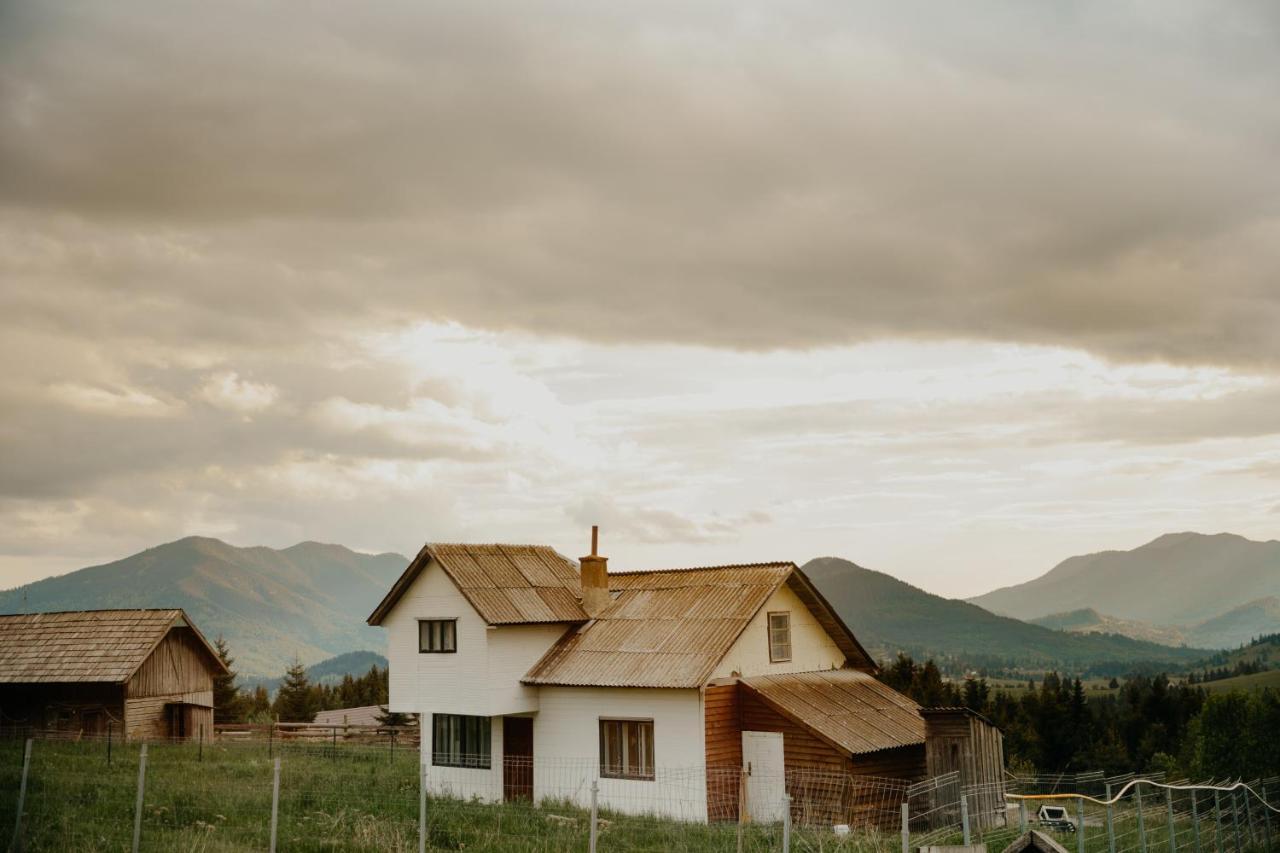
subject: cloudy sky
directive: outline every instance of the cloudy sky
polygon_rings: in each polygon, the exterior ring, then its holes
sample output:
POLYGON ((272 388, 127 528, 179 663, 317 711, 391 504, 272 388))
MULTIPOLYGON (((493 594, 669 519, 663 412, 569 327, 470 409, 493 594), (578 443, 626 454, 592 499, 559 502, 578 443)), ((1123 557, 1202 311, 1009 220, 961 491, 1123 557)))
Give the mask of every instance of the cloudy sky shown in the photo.
POLYGON ((1069 554, 1136 545, 1174 529, 1273 537, 1280 526, 1280 12, 1273 2, 888 3, 812 2, 252 2, 2 0, 0 25, 0 586, 14 585, 194 533, 277 547, 308 538, 407 554, 426 540, 537 541, 580 555, 593 522, 618 569, 842 555, 946 595, 966 595, 1038 575, 1069 554))

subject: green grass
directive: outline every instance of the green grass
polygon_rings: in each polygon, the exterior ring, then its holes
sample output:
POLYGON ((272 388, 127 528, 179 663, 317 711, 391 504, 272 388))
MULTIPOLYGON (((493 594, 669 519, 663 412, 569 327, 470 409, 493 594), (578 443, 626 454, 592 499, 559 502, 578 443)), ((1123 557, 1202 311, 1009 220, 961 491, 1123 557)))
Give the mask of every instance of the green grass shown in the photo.
POLYGON ((1210 692, 1224 692, 1232 690, 1261 690, 1268 687, 1280 689, 1280 669, 1253 674, 1206 682, 1200 685, 1210 692))

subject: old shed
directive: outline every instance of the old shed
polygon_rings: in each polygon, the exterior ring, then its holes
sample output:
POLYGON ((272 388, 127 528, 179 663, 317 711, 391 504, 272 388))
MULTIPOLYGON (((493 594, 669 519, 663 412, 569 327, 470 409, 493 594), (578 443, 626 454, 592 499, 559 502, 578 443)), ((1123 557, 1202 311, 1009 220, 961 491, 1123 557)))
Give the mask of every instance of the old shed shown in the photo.
POLYGON ((61 732, 71 736, 100 736, 111 730, 129 739, 188 739, 213 730, 213 679, 227 670, 214 650, 181 609, 106 610, 0 615, 0 724, 61 732))

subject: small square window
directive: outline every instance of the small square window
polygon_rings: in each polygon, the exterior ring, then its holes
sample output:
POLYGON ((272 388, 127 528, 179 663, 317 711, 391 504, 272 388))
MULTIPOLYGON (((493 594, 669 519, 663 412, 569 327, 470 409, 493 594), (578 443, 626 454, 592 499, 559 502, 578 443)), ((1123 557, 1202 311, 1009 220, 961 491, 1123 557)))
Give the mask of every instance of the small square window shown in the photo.
POLYGON ((769 653, 771 662, 785 662, 792 660, 792 649, 790 623, 790 613, 785 612, 768 612, 768 625, 769 653))
POLYGON ((456 619, 439 619, 435 620, 419 620, 419 649, 421 653, 449 653, 456 652, 456 619))
POLYGON ((475 768, 486 769, 491 768, 491 719, 487 717, 445 714, 432 714, 432 762, 434 766, 475 768))
POLYGON ((600 776, 610 778, 654 780, 654 722, 649 720, 602 719, 599 722, 600 733, 600 776))

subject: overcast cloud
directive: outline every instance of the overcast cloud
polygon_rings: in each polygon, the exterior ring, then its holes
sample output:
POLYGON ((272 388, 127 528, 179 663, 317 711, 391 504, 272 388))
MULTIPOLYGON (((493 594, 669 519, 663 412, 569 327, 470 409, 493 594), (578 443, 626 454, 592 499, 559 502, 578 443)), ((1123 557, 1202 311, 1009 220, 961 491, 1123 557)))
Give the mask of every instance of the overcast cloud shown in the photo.
POLYGON ((0 579, 18 583, 195 532, 279 546, 305 537, 412 553, 425 538, 547 541, 575 554, 595 518, 622 566, 843 555, 956 595, 1037 574, 1070 553, 1134 545, 1174 528, 1273 535, 1280 485, 1280 16, 1274 3, 642 3, 67 2, 0 2, 0 539, 0 579))

